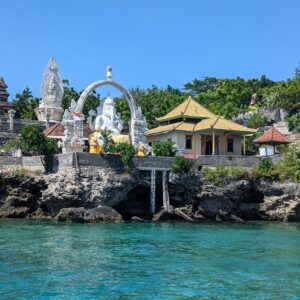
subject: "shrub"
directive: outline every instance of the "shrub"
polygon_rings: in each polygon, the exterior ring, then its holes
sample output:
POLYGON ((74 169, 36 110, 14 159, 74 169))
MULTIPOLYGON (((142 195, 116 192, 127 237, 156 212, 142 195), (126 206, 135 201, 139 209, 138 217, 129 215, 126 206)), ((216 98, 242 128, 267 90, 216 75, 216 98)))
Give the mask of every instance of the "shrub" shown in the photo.
POLYGON ((300 179, 300 150, 295 147, 289 147, 289 149, 282 160, 277 164, 277 171, 279 178, 281 181, 286 180, 299 181, 300 179))
POLYGON ((108 154, 109 153, 114 153, 115 151, 115 144, 112 138, 112 132, 109 130, 102 130, 101 133, 103 141, 103 149, 104 153, 108 154))
POLYGON ((221 182, 221 179, 227 177, 228 173, 228 172, 225 167, 224 164, 219 164, 215 166, 217 167, 212 168, 210 167, 204 167, 202 171, 204 177, 204 181, 207 183, 218 184, 221 182))
POLYGON ((135 152, 133 145, 125 143, 121 143, 117 145, 116 144, 114 151, 119 154, 121 155, 121 160, 126 168, 129 168, 129 165, 131 161, 134 156, 135 152))
POLYGON ((165 156, 174 157, 176 154, 177 150, 173 141, 159 141, 161 142, 157 142, 153 143, 152 147, 154 155, 157 156, 165 156))
POLYGON ((252 128, 256 128, 264 126, 266 123, 266 118, 260 113, 253 113, 253 114, 249 116, 246 120, 247 124, 248 127, 252 128))
POLYGON ((190 159, 185 158, 181 156, 179 156, 175 158, 175 162, 173 163, 171 167, 171 171, 176 174, 189 173, 193 165, 193 161, 190 159))
POLYGON ((27 125, 21 128, 21 147, 22 151, 26 154, 33 155, 43 155, 43 162, 46 170, 48 171, 52 168, 53 156, 59 152, 58 147, 56 141, 46 137, 43 133, 42 128, 38 125, 33 124, 31 125, 27 125))
POLYGON ((20 142, 19 138, 15 138, 10 140, 6 143, 0 147, 0 150, 6 152, 12 152, 16 150, 20 147, 20 142))
POLYGON ((240 167, 236 166, 230 167, 225 167, 224 164, 219 164, 214 167, 215 168, 208 167, 204 167, 202 171, 203 177, 205 182, 218 185, 218 184, 227 182, 231 180, 235 180, 248 179, 253 176, 253 170, 250 168, 240 167))
POLYGON ((257 168, 257 172, 259 177, 264 177, 273 179, 277 179, 278 177, 278 173, 277 166, 273 164, 273 161, 268 157, 264 158, 262 158, 259 162, 259 164, 257 168))
POLYGON ((300 132, 300 112, 298 112, 292 115, 287 117, 287 121, 289 130, 293 132, 300 132))

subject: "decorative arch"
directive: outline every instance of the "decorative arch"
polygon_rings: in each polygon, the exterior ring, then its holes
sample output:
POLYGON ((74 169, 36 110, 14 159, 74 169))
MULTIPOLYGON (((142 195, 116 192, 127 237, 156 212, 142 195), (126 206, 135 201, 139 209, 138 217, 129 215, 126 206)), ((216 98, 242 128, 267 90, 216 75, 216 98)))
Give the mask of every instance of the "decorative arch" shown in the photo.
POLYGON ((137 116, 137 107, 134 99, 129 91, 127 90, 122 86, 113 80, 108 79, 106 80, 98 81, 91 84, 86 88, 85 89, 80 96, 79 100, 78 98, 76 109, 78 113, 82 113, 84 105, 89 94, 94 90, 99 87, 104 85, 108 85, 112 86, 118 90, 123 94, 126 99, 129 106, 130 111, 131 115, 131 120, 136 118, 137 116))
POLYGON ((112 70, 111 66, 107 66, 106 80, 98 81, 91 84, 82 92, 77 102, 71 105, 69 109, 65 111, 62 122, 65 126, 64 137, 62 141, 63 152, 72 152, 76 151, 79 152, 83 151, 83 122, 82 113, 84 105, 89 94, 98 87, 105 85, 111 85, 122 93, 127 101, 130 110, 131 116, 129 128, 130 139, 136 150, 141 142, 146 146, 147 144, 145 133, 147 129, 146 119, 143 116, 141 108, 137 106, 134 99, 129 91, 115 81, 111 80, 112 74, 112 70), (73 118, 75 114, 76 118, 73 118))

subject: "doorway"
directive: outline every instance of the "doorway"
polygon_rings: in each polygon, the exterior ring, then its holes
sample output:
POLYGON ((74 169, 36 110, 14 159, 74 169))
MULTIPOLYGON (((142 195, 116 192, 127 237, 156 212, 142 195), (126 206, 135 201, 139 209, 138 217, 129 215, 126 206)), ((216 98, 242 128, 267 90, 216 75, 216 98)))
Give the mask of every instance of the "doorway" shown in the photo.
POLYGON ((205 155, 212 155, 212 141, 206 141, 205 150, 205 155))

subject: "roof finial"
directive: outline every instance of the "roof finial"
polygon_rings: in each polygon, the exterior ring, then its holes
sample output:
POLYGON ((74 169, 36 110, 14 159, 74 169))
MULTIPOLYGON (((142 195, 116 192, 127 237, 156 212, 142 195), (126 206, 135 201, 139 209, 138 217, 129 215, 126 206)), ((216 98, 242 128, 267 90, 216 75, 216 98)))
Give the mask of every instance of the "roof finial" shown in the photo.
POLYGON ((106 69, 106 76, 107 80, 111 80, 112 76, 112 68, 109 64, 106 69))

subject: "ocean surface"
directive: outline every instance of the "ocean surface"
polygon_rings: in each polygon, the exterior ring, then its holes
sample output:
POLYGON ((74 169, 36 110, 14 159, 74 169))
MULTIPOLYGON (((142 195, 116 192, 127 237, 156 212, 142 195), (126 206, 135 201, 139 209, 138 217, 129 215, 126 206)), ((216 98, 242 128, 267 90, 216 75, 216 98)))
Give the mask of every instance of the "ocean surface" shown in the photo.
POLYGON ((0 299, 219 299, 300 299, 300 224, 267 223, 235 224, 197 224, 173 223, 77 224, 20 220, 0 220, 0 299))

